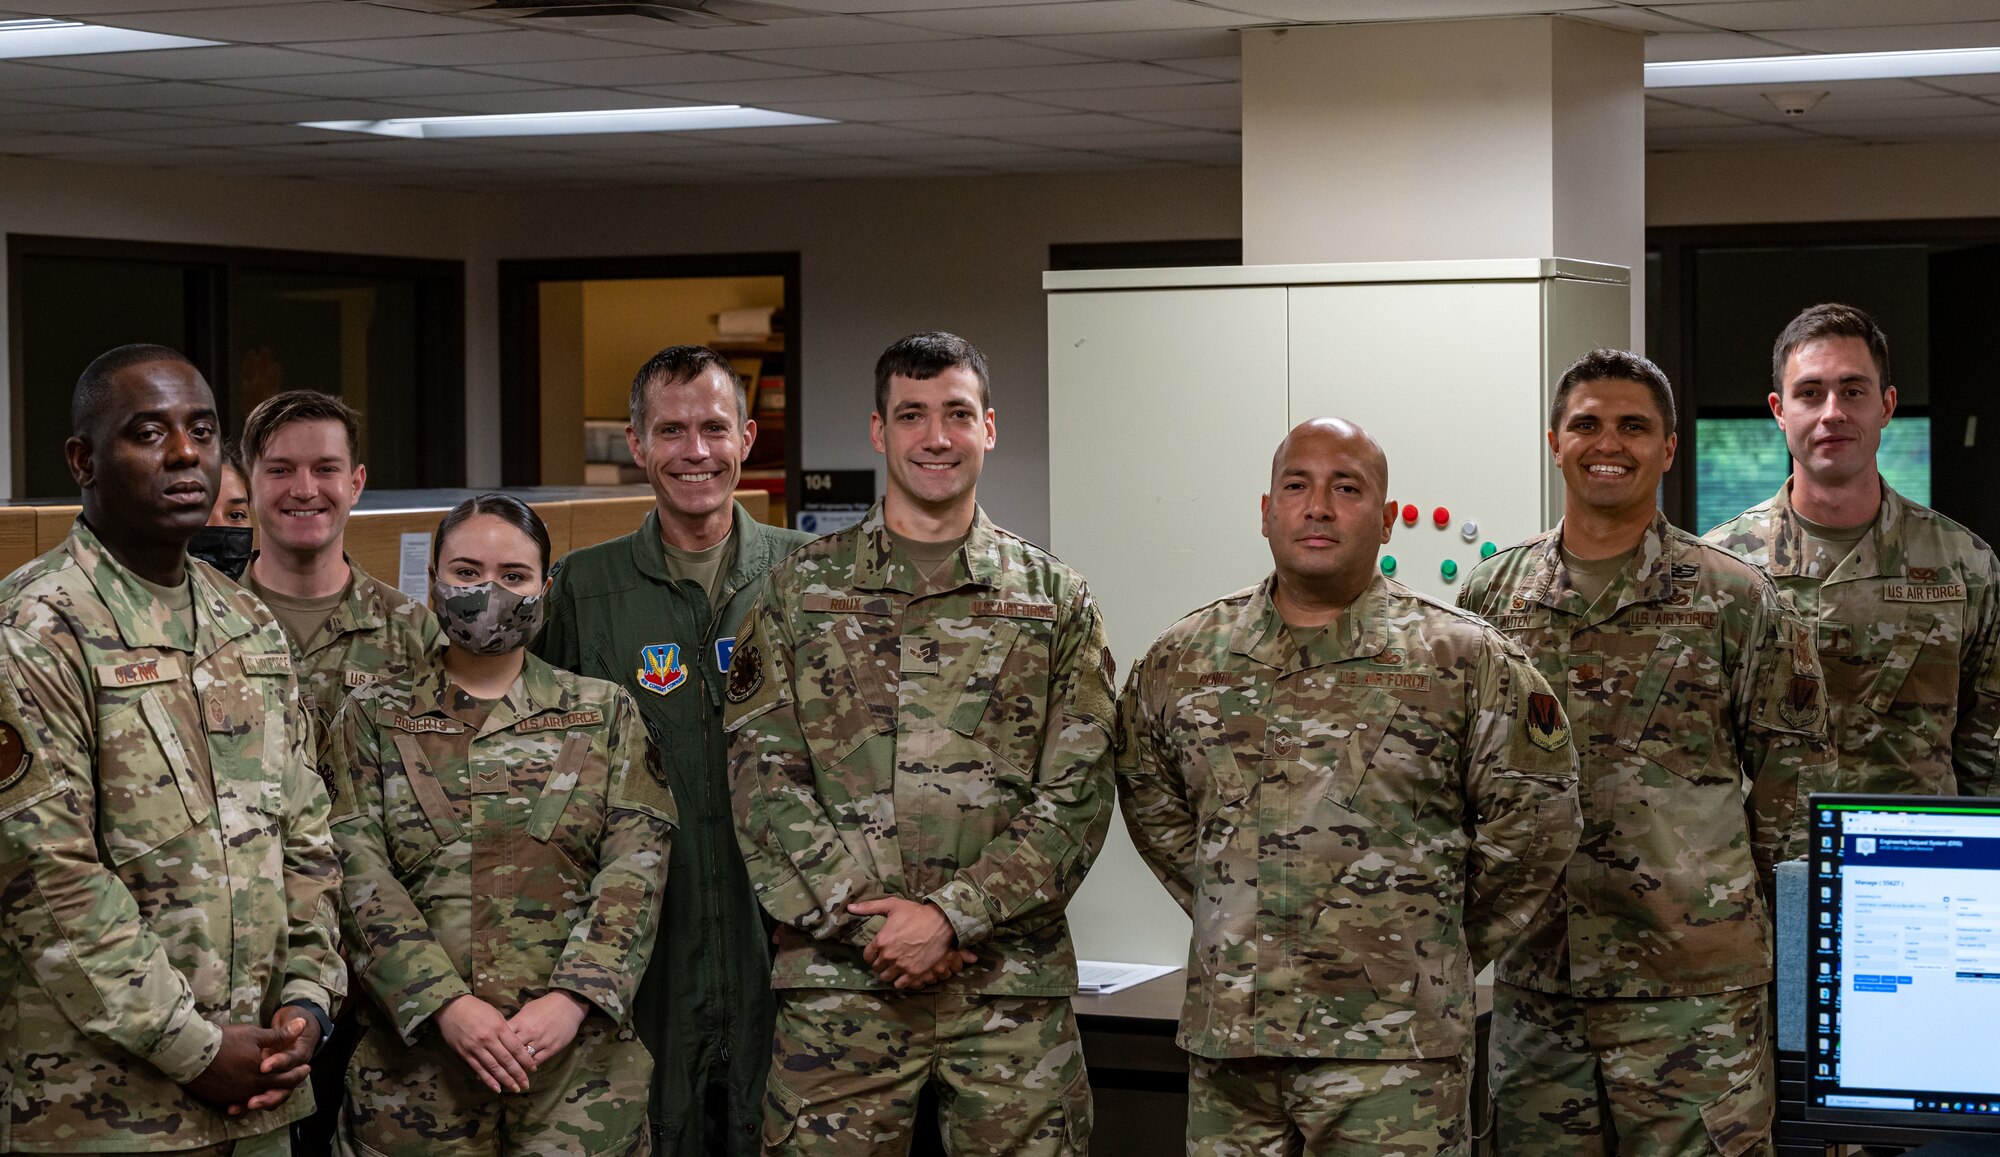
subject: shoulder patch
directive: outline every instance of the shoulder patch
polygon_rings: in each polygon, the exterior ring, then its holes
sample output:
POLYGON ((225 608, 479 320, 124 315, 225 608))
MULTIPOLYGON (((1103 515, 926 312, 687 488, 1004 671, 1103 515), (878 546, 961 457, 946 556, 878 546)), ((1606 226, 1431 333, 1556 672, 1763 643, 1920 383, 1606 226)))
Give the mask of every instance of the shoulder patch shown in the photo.
POLYGON ((1786 724, 1794 728, 1807 729, 1817 724, 1821 715, 1821 701, 1822 683, 1818 678, 1803 674, 1795 674, 1791 679, 1783 699, 1779 705, 1779 714, 1786 724))
POLYGON ((574 727, 601 725, 604 720, 604 712, 596 707, 565 713, 544 713, 519 722, 511 729, 517 733, 529 733, 550 730, 559 730, 574 727))
POLYGON ((1550 752, 1559 750, 1569 742, 1569 730, 1565 724, 1558 702, 1552 694, 1532 691, 1528 696, 1522 725, 1527 738, 1534 746, 1550 752))
POLYGON ((742 703, 750 699, 762 687, 764 676, 760 647, 754 641, 739 646, 737 655, 733 658, 725 697, 732 703, 742 703))
POLYGON ((658 643, 641 647, 635 679, 640 688, 657 695, 663 696, 673 691, 685 682, 688 674, 682 659, 680 646, 676 643, 658 643))
POLYGON ((16 785, 24 778, 32 762, 32 757, 18 729, 10 722, 0 720, 0 792, 4 792, 16 785))
POLYGON ((714 652, 717 670, 725 674, 729 672, 737 640, 734 636, 719 638, 714 641, 714 652))
POLYGON ((100 684, 113 687, 127 687, 174 681, 180 678, 181 672, 179 660, 175 656, 167 655, 121 664, 97 666, 95 672, 100 684))

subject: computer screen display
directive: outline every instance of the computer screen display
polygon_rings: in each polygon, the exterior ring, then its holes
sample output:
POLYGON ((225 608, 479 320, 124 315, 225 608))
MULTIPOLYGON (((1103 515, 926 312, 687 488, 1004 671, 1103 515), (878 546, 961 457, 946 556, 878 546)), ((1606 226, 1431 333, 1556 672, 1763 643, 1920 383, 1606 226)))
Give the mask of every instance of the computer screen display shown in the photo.
POLYGON ((2000 1131, 2000 802, 1968 798, 1815 794, 1811 799, 1807 951, 1807 1119, 2000 1131))

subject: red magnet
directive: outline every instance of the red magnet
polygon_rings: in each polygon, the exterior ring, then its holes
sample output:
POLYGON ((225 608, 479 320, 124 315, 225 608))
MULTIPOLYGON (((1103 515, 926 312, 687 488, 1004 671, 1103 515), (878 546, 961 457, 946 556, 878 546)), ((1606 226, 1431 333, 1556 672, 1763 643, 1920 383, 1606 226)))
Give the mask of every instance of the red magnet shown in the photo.
POLYGON ((1434 509, 1432 519, 1435 525, 1441 528, 1449 525, 1451 515, 1446 507, 1441 506, 1434 509))
POLYGON ((1417 522, 1419 515, 1419 509, 1413 504, 1406 504, 1402 510, 1402 515, 1403 521, 1407 524, 1413 525, 1417 522))

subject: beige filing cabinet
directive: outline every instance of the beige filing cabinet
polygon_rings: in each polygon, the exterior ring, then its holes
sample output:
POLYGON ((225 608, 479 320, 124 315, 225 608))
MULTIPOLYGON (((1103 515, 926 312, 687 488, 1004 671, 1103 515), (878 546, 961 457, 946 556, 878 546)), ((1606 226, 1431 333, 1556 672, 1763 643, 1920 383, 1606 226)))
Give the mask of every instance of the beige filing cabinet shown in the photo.
MULTIPOLYGON (((1529 259, 1054 272, 1043 275, 1048 302, 1051 549, 1086 577, 1104 613, 1121 675, 1167 625, 1215 598, 1252 585, 1271 569, 1258 515, 1274 448, 1292 424, 1330 414, 1357 421, 1380 441, 1390 459, 1390 499, 1418 509, 1414 526, 1399 520, 1384 554, 1396 558, 1396 579, 1449 602, 1487 540, 1504 547, 1551 526, 1561 507, 1560 484, 1544 440, 1548 399, 1563 368, 1589 349, 1630 345, 1628 270, 1579 260, 1529 259)), ((1080 956, 1090 959, 1184 964, 1189 923, 1146 869, 1119 825, 1070 912, 1080 956)))

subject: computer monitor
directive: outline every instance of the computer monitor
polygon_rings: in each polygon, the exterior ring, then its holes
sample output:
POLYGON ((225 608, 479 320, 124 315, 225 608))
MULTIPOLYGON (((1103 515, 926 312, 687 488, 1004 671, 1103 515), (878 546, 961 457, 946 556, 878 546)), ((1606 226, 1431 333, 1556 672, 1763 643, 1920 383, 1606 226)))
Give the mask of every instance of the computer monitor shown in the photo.
POLYGON ((1807 1120, 2000 1133, 2000 800, 1954 797, 1817 794, 1810 797, 1807 946, 1805 1115, 1807 1120))

